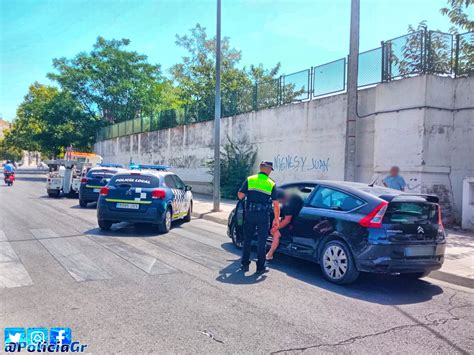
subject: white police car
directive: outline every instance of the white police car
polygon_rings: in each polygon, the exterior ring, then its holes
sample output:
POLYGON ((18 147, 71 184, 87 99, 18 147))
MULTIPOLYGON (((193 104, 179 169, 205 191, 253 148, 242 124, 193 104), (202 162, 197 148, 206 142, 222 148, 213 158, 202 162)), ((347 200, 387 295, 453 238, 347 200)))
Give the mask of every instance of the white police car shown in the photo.
POLYGON ((191 220, 192 206, 192 199, 191 186, 186 185, 176 174, 168 171, 166 166, 154 165, 134 165, 131 170, 120 172, 113 176, 105 187, 101 188, 97 206, 97 215, 99 227, 104 230, 110 229, 111 225, 118 222, 143 223, 149 223, 157 226, 160 232, 165 233, 170 230, 172 221, 182 219, 187 222, 191 220))

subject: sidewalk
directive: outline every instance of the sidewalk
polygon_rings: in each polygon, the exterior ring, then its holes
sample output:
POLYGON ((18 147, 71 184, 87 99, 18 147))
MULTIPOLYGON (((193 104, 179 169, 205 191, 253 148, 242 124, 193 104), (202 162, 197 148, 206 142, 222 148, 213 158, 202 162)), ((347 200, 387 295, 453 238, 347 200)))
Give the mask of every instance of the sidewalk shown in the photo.
POLYGON ((474 234, 470 233, 447 229, 448 233, 445 256, 445 261, 441 269, 430 274, 431 277, 447 282, 453 283, 470 288, 474 288, 474 234))
MULTIPOLYGON (((470 288, 474 288, 474 234, 453 230, 447 230, 448 235, 447 240, 445 256, 445 261, 441 269, 430 273, 429 277, 450 283, 470 288)), ((202 195, 194 194, 193 217, 205 219, 222 224, 227 225, 227 219, 229 214, 236 205, 236 201, 228 200, 221 200, 221 212, 213 212, 213 206, 212 197, 202 195)))
POLYGON ((204 195, 193 194, 193 212, 192 214, 194 218, 200 218, 210 220, 214 222, 222 224, 227 225, 227 220, 230 213, 236 205, 237 201, 222 199, 220 204, 221 212, 213 212, 213 204, 212 197, 204 195))

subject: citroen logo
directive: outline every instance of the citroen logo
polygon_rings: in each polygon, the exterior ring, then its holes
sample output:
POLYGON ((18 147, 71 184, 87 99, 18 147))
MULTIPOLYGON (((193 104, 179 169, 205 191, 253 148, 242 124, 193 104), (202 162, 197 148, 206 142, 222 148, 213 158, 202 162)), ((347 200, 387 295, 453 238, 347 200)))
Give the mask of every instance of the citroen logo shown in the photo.
POLYGON ((130 189, 126 191, 126 195, 130 195, 131 197, 132 193, 132 189, 130 187, 130 189))
POLYGON ((420 226, 418 226, 417 231, 418 234, 424 234, 424 229, 420 226))

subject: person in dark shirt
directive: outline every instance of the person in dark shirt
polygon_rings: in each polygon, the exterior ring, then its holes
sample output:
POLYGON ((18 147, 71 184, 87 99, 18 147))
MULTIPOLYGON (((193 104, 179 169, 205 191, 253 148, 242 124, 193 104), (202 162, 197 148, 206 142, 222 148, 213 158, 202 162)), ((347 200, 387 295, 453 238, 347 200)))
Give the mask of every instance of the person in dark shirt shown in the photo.
POLYGON ((300 212, 302 208, 304 203, 301 197, 295 194, 287 195, 283 190, 279 190, 277 194, 282 204, 280 215, 282 219, 277 227, 274 226, 271 230, 272 239, 272 243, 271 247, 266 256, 266 260, 272 260, 275 252, 279 245, 279 243, 282 233, 285 235, 289 232, 289 226, 294 219, 300 212))

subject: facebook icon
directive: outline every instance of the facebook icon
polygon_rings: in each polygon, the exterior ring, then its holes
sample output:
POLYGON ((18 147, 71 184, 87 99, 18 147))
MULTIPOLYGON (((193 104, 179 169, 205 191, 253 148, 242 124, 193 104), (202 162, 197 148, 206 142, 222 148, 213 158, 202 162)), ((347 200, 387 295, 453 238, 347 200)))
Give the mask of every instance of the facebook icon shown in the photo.
POLYGON ((72 341, 71 329, 69 328, 51 328, 50 331, 50 344, 64 345, 66 344, 70 345, 72 341))

